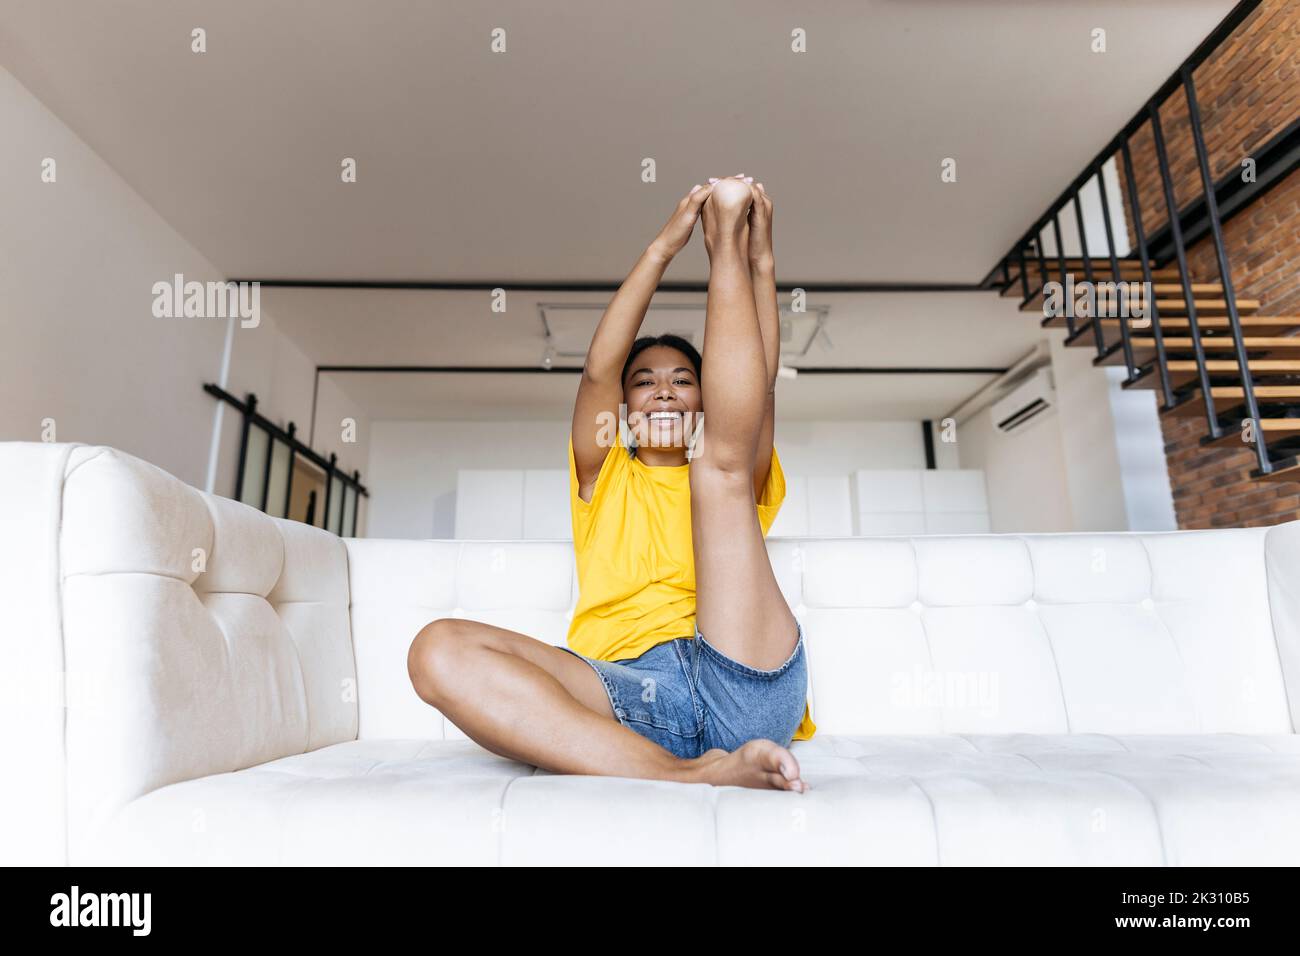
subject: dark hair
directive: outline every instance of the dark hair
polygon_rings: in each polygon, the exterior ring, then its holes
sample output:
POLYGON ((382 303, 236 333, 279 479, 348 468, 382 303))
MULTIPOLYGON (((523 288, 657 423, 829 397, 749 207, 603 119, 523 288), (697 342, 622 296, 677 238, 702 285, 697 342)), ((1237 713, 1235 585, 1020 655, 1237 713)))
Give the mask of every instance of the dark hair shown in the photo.
POLYGON ((636 339, 631 348, 627 359, 623 368, 620 383, 624 382, 636 356, 647 348, 660 345, 669 347, 679 350, 689 358, 694 368, 697 380, 701 378, 702 357, 698 350, 687 340, 680 336, 670 333, 666 333, 656 336, 644 336, 636 339))

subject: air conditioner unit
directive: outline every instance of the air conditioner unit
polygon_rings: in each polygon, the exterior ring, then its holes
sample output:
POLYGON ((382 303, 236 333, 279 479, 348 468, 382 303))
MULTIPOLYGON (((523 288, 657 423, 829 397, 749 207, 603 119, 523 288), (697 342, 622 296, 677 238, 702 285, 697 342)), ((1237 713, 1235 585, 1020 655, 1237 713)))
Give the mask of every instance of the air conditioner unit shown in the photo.
POLYGON ((1049 368, 1042 366, 991 406, 992 421, 1000 431, 1010 433, 1020 428, 1050 409, 1055 403, 1055 394, 1049 368))

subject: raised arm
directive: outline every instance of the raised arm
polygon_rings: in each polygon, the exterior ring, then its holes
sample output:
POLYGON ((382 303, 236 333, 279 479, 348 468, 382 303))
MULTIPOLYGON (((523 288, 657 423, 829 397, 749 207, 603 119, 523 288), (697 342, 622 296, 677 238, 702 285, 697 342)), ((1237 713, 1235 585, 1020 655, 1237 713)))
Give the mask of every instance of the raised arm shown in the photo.
POLYGON ((780 356, 780 323, 772 240, 772 202, 761 182, 752 187, 754 199, 749 214, 749 267, 759 325, 762 337, 767 381, 764 418, 757 441, 754 466, 754 484, 756 501, 761 495, 771 466, 774 430, 775 400, 774 392, 780 356))
POLYGON ((621 375, 624 363, 643 321, 650 302, 668 265, 689 240, 703 203, 711 191, 711 186, 696 186, 680 200, 668 222, 643 253, 604 311, 588 350, 575 402, 571 429, 575 464, 581 494, 594 483, 610 447, 601 441, 602 425, 607 420, 617 422, 618 410, 623 398, 621 375))

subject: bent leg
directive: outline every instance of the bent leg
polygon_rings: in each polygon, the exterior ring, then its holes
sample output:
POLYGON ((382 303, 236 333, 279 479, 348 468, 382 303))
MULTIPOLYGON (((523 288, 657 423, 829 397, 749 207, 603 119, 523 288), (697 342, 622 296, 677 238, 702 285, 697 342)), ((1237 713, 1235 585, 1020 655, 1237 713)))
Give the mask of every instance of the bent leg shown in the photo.
POLYGON ((797 625, 774 576, 758 518, 753 487, 753 462, 766 408, 767 376, 762 339, 748 265, 748 241, 745 214, 750 189, 741 183, 725 188, 722 181, 704 205, 710 264, 701 380, 704 414, 703 439, 689 466, 697 599, 697 627, 710 645, 745 665, 764 670, 778 667, 792 655, 798 639, 797 625))
POLYGON ((442 618, 423 627, 408 650, 408 670, 417 694, 427 703, 438 708, 474 741, 500 755, 559 773, 590 774, 803 791, 796 763, 786 750, 767 740, 752 741, 733 754, 715 750, 695 759, 681 759, 616 721, 600 678, 587 663, 564 650, 515 632, 471 620, 442 618))
POLYGON ((470 738, 492 752, 556 772, 682 780, 686 762, 616 721, 601 679, 587 663, 561 649, 516 632, 473 621, 443 617, 425 626, 413 641, 408 654, 408 670, 419 697, 440 710, 470 738))

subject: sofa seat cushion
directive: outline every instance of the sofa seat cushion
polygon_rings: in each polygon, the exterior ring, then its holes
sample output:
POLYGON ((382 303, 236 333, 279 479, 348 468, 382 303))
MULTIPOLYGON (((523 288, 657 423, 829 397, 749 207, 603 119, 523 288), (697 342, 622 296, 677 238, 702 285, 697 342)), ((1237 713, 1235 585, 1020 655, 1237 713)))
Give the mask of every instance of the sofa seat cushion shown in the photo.
POLYGON ((469 740, 364 740, 341 743, 241 770, 165 786, 127 804, 100 833, 84 862, 135 865, 603 864, 680 864, 843 863, 897 865, 1287 865, 1300 858, 1300 834, 1293 822, 1300 801, 1300 736, 1182 736, 1020 735, 822 736, 793 746, 812 789, 804 795, 607 777, 558 775, 495 756, 469 740))

